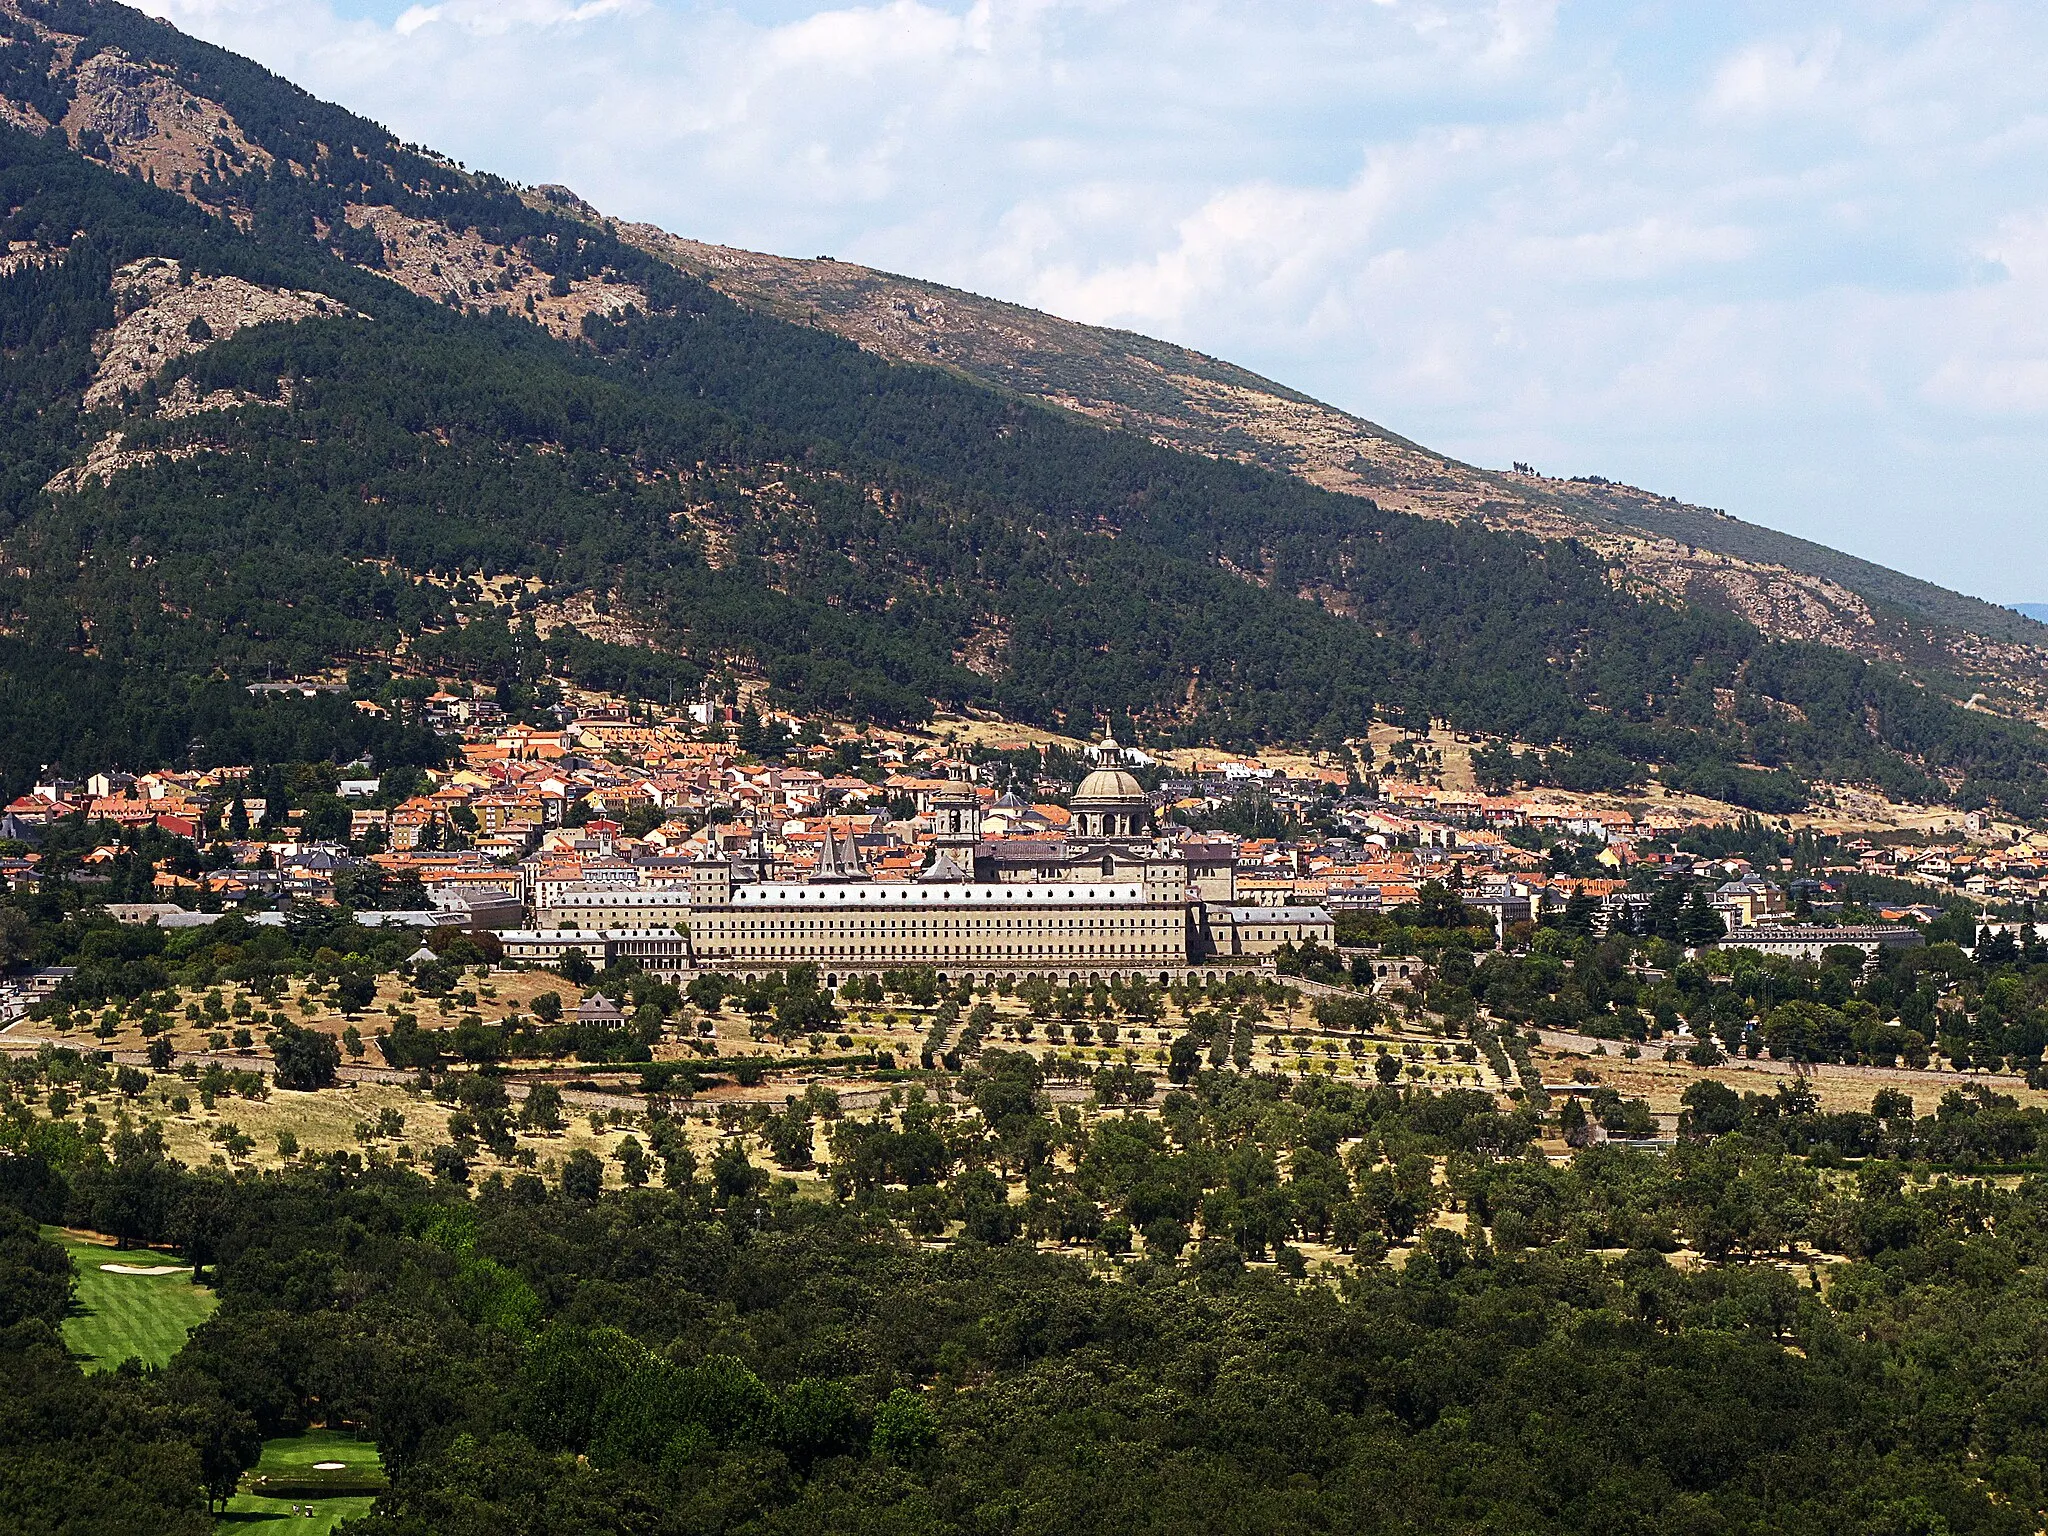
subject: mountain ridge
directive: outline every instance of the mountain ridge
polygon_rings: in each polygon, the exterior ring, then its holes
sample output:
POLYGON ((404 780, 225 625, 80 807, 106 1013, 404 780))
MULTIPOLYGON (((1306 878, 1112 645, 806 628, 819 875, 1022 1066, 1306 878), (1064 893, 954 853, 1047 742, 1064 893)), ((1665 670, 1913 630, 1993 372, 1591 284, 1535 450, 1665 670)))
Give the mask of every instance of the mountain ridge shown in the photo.
MULTIPOLYGON (((1371 497, 1391 509, 1441 517, 1476 517, 1490 526, 1592 541, 1654 585, 1681 597, 1694 579, 1721 587, 1725 600, 1770 632, 1898 655, 1902 644, 1871 613, 1913 618, 2048 652, 2048 627, 2035 618, 1794 535, 1598 476, 1565 480, 1467 465, 1386 427, 1224 360, 1132 331, 1068 321, 1016 304, 832 258, 788 258, 692 240, 644 223, 619 223, 621 236, 703 277, 720 291, 796 321, 820 324, 891 360, 945 367, 1174 446, 1280 469, 1328 489, 1371 497), (1742 577, 1769 579, 1773 569, 1806 579, 1797 595, 1738 590, 1742 577), (1239 402, 1235 419, 1189 386, 1191 381, 1239 402), (1814 613, 1798 611, 1816 600, 1833 610, 1834 635, 1814 613), (1693 552, 1731 557, 1743 566, 1718 567, 1693 552), (1155 370, 1153 381, 1135 377, 1134 364, 1155 370)), ((594 220, 605 217, 566 187, 537 189, 594 220)))
MULTIPOLYGON (((1588 541, 1637 579, 1681 599, 1719 601, 1775 636, 1814 640, 1889 659, 1945 659, 1973 682, 1991 682, 2021 714, 2048 716, 2048 700, 2029 687, 2032 657, 1971 655, 1900 627, 1903 617, 2048 652, 2048 628, 2009 610, 1795 536, 1598 477, 1565 481, 1469 466, 1383 427, 1229 362, 1133 332, 1081 325, 1020 306, 841 261, 776 257, 691 240, 649 225, 614 221, 566 188, 543 186, 527 198, 602 225, 728 294, 788 318, 820 323, 892 361, 935 364, 1176 447, 1284 470, 1327 489, 1368 496, 1390 509, 1437 517, 1476 517, 1489 526, 1588 541), (1058 367, 1024 365, 985 343, 1005 333, 1024 336, 1041 357, 1055 338, 1058 367), (967 322, 948 329, 946 309, 920 314, 905 293, 929 294, 967 322), (1104 378, 1124 357, 1149 366, 1155 379, 1104 378)), ((141 166, 153 180, 190 187, 208 168, 189 123, 197 94, 130 61, 115 48, 72 65, 78 88, 59 124, 76 139, 106 144, 111 164, 141 166)), ((439 268, 412 281, 406 267, 433 261, 403 248, 402 215, 356 206, 344 210, 347 226, 385 241, 400 281, 428 294, 439 268)), ((221 151, 266 168, 278 163, 229 116, 219 120, 221 151)), ((580 290, 538 307, 544 325, 573 335, 588 299, 580 290)), ((14 11, 31 25, 94 13, 76 0, 41 6, 31 0, 14 11)), ((44 120, 34 103, 0 97, 0 106, 31 126, 44 120)), ((455 163, 424 152, 446 170, 455 163)))

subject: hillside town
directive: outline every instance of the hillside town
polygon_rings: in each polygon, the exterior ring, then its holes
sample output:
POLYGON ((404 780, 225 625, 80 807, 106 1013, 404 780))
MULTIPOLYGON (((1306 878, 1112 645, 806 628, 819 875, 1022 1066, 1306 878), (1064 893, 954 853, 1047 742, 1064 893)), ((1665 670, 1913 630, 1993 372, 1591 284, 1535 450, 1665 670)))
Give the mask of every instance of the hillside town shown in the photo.
MULTIPOLYGON (((1337 946, 1340 920, 1412 907, 1426 887, 1442 886, 1506 946, 1563 921, 1584 932, 1643 932, 1653 885, 1676 875, 1701 891, 1727 944, 1816 957, 1829 943, 1907 943, 1959 897, 2019 918, 2048 883, 2048 835, 1958 812, 1939 831, 1866 831, 1772 859, 1743 826, 1782 843, 1793 828, 1706 803, 1537 791, 1490 795, 1459 783, 1457 737, 1396 731, 1315 754, 1149 753, 1106 736, 1092 744, 978 722, 942 722, 928 733, 861 730, 734 702, 702 702, 670 715, 596 695, 561 706, 550 725, 517 723, 462 685, 445 683, 414 706, 450 746, 446 768, 381 770, 375 762, 96 773, 79 783, 48 776, 0 812, 0 878, 19 886, 38 881, 51 829, 82 826, 91 834, 64 876, 124 923, 200 927, 231 911, 274 922, 295 910, 346 907, 381 925, 489 933, 508 964, 556 965, 573 948, 599 966, 626 959, 661 975, 818 963, 832 986, 859 969, 930 965, 958 973, 1147 974, 1163 986, 1190 970, 1270 969, 1305 946, 1337 946), (147 876, 125 850, 150 847, 147 876)), ((17 975, 3 1005, 20 1012, 32 989, 17 975)), ((256 684, 270 692, 332 685, 256 684)))

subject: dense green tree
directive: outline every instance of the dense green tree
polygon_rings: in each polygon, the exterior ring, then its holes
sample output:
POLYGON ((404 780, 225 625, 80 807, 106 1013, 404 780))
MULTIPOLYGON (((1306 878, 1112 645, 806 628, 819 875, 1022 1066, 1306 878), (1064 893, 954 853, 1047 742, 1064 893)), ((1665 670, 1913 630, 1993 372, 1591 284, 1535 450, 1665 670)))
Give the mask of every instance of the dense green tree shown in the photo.
POLYGON ((72 1277, 69 1259, 62 1249, 38 1239, 36 1224, 10 1207, 0 1205, 0 1329, 35 1319, 54 1325, 62 1321, 72 1300, 72 1277))
POLYGON ((601 1161, 587 1149, 578 1148, 564 1161, 561 1177, 562 1191, 567 1198, 593 1202, 601 1194, 603 1174, 601 1161))
POLYGON ((332 1036, 294 1024, 286 1023, 274 1028, 267 1040, 273 1055, 276 1083, 280 1087, 304 1092, 333 1086, 340 1063, 340 1048, 332 1036))

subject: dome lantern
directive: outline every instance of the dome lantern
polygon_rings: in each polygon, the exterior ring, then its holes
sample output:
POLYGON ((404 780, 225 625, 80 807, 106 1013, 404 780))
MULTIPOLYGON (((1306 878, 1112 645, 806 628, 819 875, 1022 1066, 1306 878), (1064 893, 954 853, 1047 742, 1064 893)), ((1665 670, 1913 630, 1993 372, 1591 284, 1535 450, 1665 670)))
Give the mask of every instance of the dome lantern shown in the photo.
POLYGON ((1070 803, 1076 833, 1083 838, 1126 839, 1144 837, 1150 834, 1152 807, 1149 795, 1131 773, 1119 767, 1098 767, 1084 777, 1070 803))

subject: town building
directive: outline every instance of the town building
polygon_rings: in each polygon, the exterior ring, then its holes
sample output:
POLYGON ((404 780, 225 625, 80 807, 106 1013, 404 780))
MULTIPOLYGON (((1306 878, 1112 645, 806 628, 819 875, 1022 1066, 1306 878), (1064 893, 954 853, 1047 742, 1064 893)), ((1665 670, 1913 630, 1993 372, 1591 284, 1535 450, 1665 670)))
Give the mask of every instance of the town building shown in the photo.
POLYGON ((1744 949, 1811 960, 1819 960, 1826 949, 1841 946, 1858 947, 1870 955, 1881 949, 1921 947, 1925 941, 1920 930, 1907 926, 1867 925, 1859 926, 1758 926, 1740 930, 1718 941, 1718 947, 1724 950, 1744 949))
POLYGON ((698 964, 733 969, 813 963, 832 976, 857 970, 930 966, 954 975, 1029 970, 1082 973, 1179 971, 1190 963, 1192 925, 1188 901, 1159 899, 1141 882, 1044 881, 996 883, 922 879, 914 882, 766 883, 735 886, 729 903, 699 911, 691 926, 691 948, 698 964))
POLYGON ((690 969, 690 946, 687 936, 674 927, 648 927, 613 929, 519 929, 502 931, 497 935, 507 961, 516 965, 557 966, 574 950, 600 969, 630 959, 646 971, 674 979, 690 969))
POLYGON ((537 901, 534 910, 534 925, 539 928, 602 928, 637 925, 682 925, 690 923, 695 904, 689 887, 669 884, 634 886, 577 882, 549 883, 544 905, 537 901))
POLYGON ((1210 933, 1215 954, 1225 958, 1272 956, 1284 947, 1298 949, 1310 941, 1329 949, 1335 945, 1335 926, 1332 914, 1322 906, 1225 906, 1213 915, 1210 933))
POLYGON ((1786 891, 1775 882, 1754 878, 1726 881, 1710 897, 1711 906, 1728 920, 1732 927, 1747 928, 1763 924, 1770 918, 1784 916, 1790 909, 1786 891))

